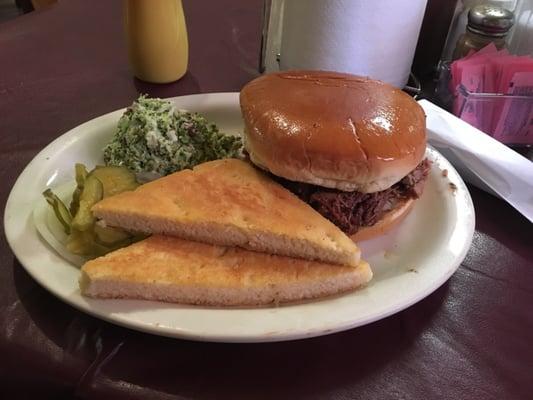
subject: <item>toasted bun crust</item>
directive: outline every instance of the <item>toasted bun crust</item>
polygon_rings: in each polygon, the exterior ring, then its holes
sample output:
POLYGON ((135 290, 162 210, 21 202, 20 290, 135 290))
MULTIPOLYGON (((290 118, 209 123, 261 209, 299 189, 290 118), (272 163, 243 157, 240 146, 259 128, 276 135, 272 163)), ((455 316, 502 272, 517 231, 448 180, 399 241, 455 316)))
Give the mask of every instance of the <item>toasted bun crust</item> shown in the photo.
POLYGON ((153 236, 145 240, 88 262, 82 268, 80 283, 81 293, 89 297, 143 299, 170 302, 216 306, 255 306, 318 298, 352 290, 368 282, 373 277, 369 265, 363 261, 356 267, 334 265, 232 248, 221 247, 164 236, 153 236))
POLYGON ((414 99, 399 89, 385 83, 348 74, 319 71, 288 71, 264 75, 245 85, 240 94, 240 103, 245 125, 245 146, 253 162, 260 167, 287 179, 348 191, 373 192, 384 190, 397 182, 415 168, 424 156, 426 144, 425 116, 423 110, 414 99))
POLYGON ((93 206, 92 211, 96 217, 101 218, 109 225, 140 232, 169 235, 212 244, 243 247, 252 250, 331 263, 356 266, 359 262, 360 250, 341 230, 300 199, 247 162, 235 159, 226 159, 204 163, 191 170, 183 170, 143 185, 133 191, 125 192, 104 199, 93 206))
POLYGON ((416 200, 412 199, 401 203, 395 208, 386 214, 374 225, 361 228, 354 234, 349 237, 355 242, 359 242, 371 239, 383 235, 392 229, 401 222, 410 212, 416 200))

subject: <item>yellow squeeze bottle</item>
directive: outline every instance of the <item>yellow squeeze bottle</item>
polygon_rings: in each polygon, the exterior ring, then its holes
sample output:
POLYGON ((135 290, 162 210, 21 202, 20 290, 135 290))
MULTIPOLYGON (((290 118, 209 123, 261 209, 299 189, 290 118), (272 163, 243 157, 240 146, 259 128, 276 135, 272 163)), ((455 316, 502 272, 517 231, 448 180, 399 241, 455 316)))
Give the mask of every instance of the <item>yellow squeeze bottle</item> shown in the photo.
POLYGON ((129 57, 134 75, 141 80, 154 83, 166 83, 178 80, 186 73, 188 62, 188 40, 185 19, 181 0, 125 0, 125 25, 129 57))

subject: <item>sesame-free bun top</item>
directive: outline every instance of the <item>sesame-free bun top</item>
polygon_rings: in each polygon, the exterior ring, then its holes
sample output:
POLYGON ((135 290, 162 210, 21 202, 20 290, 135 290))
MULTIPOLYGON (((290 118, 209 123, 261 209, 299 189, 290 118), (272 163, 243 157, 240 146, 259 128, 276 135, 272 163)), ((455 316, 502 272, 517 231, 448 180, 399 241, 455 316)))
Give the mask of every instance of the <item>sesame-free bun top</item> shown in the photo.
POLYGON ((384 190, 400 180, 416 167, 424 157, 426 145, 425 113, 414 99, 399 89, 379 81, 348 74, 322 71, 286 71, 261 76, 246 84, 240 94, 240 103, 245 126, 245 146, 254 164, 286 179, 347 191, 374 192, 384 190))

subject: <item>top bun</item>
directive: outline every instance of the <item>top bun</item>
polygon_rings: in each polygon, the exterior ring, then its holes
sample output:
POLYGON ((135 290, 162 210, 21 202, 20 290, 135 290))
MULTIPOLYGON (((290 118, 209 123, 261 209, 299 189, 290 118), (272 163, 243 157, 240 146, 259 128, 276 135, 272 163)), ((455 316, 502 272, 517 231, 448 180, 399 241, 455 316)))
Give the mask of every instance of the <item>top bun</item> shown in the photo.
POLYGON ((245 85, 240 94, 240 103, 245 125, 245 148, 256 165, 286 179, 347 191, 374 192, 388 188, 412 171, 424 157, 426 145, 425 116, 423 110, 414 99, 399 89, 379 81, 348 74, 320 71, 285 71, 261 76, 245 85))

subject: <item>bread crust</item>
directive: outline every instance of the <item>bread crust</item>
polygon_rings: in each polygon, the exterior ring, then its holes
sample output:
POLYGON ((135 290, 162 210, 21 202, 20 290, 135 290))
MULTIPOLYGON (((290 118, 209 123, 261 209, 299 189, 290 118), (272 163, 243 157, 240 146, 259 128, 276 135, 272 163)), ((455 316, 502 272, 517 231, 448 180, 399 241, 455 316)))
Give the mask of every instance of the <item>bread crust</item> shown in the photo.
POLYGON ((399 89, 379 81, 347 74, 322 71, 288 71, 264 75, 245 85, 240 94, 240 103, 245 125, 245 146, 253 162, 262 168, 287 179, 347 191, 374 192, 384 190, 400 180, 418 165, 424 156, 426 145, 425 116, 423 110, 414 99, 399 89))
POLYGON ((355 242, 359 242, 372 239, 385 234, 399 224, 411 211, 416 200, 414 199, 410 199, 398 204, 398 206, 384 215, 378 222, 371 226, 362 227, 354 234, 349 237, 355 242))
POLYGON ((241 249, 216 246, 169 237, 155 235, 147 239, 88 262, 82 268, 80 287, 83 295, 100 298, 128 298, 213 306, 258 306, 319 298, 352 290, 367 283, 373 275, 367 263, 363 261, 356 267, 334 265, 311 261, 259 253, 241 249))

